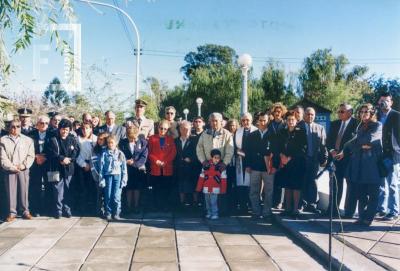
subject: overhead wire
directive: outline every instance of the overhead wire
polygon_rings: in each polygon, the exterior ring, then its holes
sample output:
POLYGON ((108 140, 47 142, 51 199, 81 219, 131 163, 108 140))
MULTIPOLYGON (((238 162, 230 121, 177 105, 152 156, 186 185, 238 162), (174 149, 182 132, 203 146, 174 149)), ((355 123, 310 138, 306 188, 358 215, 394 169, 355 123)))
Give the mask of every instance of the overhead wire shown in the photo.
MULTIPOLYGON (((124 18, 121 13, 122 12, 117 11, 116 12, 123 27, 124 31, 129 43, 133 53, 135 53, 135 45, 132 38, 127 26, 124 18)), ((113 0, 115 6, 119 8, 120 8, 117 0, 113 0)))

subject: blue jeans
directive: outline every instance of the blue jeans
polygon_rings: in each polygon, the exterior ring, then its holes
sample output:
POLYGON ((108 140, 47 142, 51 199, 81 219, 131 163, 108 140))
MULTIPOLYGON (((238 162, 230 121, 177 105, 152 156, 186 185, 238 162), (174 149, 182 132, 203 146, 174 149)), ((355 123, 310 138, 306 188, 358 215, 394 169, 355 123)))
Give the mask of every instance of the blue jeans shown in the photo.
POLYGON ((399 215, 399 190, 400 168, 400 163, 393 164, 393 171, 389 172, 389 175, 385 179, 384 184, 380 187, 378 211, 383 212, 394 215, 399 215))
POLYGON ((207 215, 214 216, 214 215, 218 216, 218 194, 212 193, 204 193, 205 202, 207 211, 207 215))
POLYGON ((121 209, 121 175, 106 175, 105 178, 106 185, 104 189, 104 205, 105 215, 110 215, 119 216, 121 209))

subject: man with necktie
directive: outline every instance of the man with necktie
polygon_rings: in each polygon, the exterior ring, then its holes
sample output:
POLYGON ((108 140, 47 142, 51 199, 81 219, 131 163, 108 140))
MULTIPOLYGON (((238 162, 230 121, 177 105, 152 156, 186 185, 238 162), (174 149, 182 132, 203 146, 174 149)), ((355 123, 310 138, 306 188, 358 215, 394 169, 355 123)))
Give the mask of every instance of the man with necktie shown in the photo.
POLYGON ((322 166, 326 165, 328 154, 326 147, 326 135, 325 130, 323 126, 314 122, 316 114, 314 108, 308 107, 305 111, 304 119, 307 136, 306 168, 306 171, 303 192, 303 206, 305 211, 314 212, 312 213, 320 214, 320 210, 317 209, 318 196, 318 192, 317 187, 316 178, 320 164, 322 166))
POLYGON ((125 127, 116 124, 115 122, 116 118, 115 114, 111 111, 106 111, 105 114, 106 124, 100 127, 99 128, 99 134, 102 133, 106 132, 116 137, 117 145, 120 140, 121 139, 126 138, 126 131, 125 127))
POLYGON ((143 135, 147 140, 151 135, 155 134, 154 133, 154 121, 145 117, 145 112, 147 104, 147 102, 141 99, 137 99, 135 102, 135 116, 131 118, 128 119, 128 121, 131 121, 135 126, 139 127, 139 134, 143 135))
MULTIPOLYGON (((337 112, 338 116, 338 120, 331 122, 330 129, 327 139, 327 148, 331 157, 336 162, 334 162, 336 169, 335 173, 337 182, 330 191, 333 191, 333 204, 334 216, 338 216, 337 208, 340 204, 343 192, 343 185, 345 172, 349 162, 349 157, 339 158, 337 155, 342 152, 345 144, 355 136, 357 125, 356 119, 352 117, 353 111, 352 106, 346 103, 341 103, 337 112)), ((351 182, 347 182, 347 189, 345 205, 345 216, 352 217, 355 211, 356 203, 356 195, 351 186, 351 182)), ((329 206, 326 214, 329 214, 330 206, 329 206)))

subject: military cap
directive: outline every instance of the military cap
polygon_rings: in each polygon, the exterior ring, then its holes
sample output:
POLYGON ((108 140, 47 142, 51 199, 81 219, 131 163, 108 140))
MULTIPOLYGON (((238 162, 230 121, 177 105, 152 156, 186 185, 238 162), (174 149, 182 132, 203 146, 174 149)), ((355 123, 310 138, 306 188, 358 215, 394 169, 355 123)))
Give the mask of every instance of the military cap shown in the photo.
POLYGON ((147 102, 141 99, 137 99, 135 102, 135 105, 146 106, 147 106, 147 102))
POLYGON ((33 111, 31 109, 24 107, 25 108, 21 108, 17 110, 17 111, 19 115, 19 116, 26 117, 30 117, 32 115, 33 111))
POLYGON ((52 118, 60 114, 60 113, 55 111, 51 111, 46 114, 51 118, 52 118))

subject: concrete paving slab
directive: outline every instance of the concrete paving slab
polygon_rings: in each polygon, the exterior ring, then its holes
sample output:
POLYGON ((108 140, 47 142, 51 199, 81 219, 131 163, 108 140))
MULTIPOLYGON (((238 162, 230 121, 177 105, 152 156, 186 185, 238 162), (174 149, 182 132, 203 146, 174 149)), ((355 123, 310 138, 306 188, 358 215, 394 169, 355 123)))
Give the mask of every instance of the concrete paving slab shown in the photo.
POLYGON ((234 262, 229 262, 230 270, 235 271, 267 271, 280 270, 270 261, 265 261, 257 262, 253 261, 249 262, 245 261, 237 261, 239 262, 232 261, 234 262))
POLYGON ((239 225, 238 226, 232 225, 225 226, 221 225, 210 225, 210 228, 212 232, 217 232, 233 234, 244 233, 242 234, 247 233, 247 230, 243 227, 239 225))
POLYGON ((9 264, 0 264, 0 270, 9 271, 27 271, 31 269, 31 266, 25 265, 9 264))
POLYGON ((164 218, 172 218, 173 216, 174 215, 170 212, 148 212, 150 213, 146 213, 143 215, 143 219, 148 219, 157 218, 155 219, 164 218))
POLYGON ((250 245, 231 245, 227 246, 221 246, 221 249, 225 258, 228 262, 228 263, 232 261, 265 261, 269 260, 269 256, 267 256, 263 250, 258 246, 250 245))
POLYGON ((175 238, 168 235, 148 236, 143 236, 141 235, 138 240, 137 247, 175 247, 176 243, 175 242, 175 238))
POLYGON ((37 266, 33 267, 32 271, 77 271, 80 269, 81 265, 80 263, 70 264, 49 263, 44 263, 46 264, 35 265, 37 266))
POLYGON ((7 227, 10 228, 37 228, 42 226, 46 226, 46 224, 47 220, 40 220, 35 218, 31 220, 18 219, 15 223, 9 223, 11 224, 7 227))
POLYGON ((0 237, 0 255, 5 251, 12 247, 13 246, 22 239, 18 238, 10 237, 0 237))
POLYGON ((212 271, 227 271, 230 269, 229 268, 225 262, 183 262, 185 263, 180 263, 180 270, 183 271, 205 271, 203 270, 212 271))
POLYGON ((395 259, 390 257, 379 256, 377 255, 373 255, 374 258, 378 259, 378 260, 383 262, 396 270, 400 270, 400 261, 399 259, 395 259))
POLYGON ((308 255, 306 252, 294 244, 283 244, 278 243, 274 244, 261 244, 261 245, 270 256, 274 259, 291 259, 296 258, 307 257, 308 255))
POLYGON ((377 255, 394 258, 395 259, 400 259, 400 246, 396 245, 397 244, 383 243, 379 242, 371 249, 369 253, 372 255, 377 255))
POLYGON ((128 262, 124 263, 86 263, 81 267, 80 271, 128 271, 130 263, 128 262))
POLYGON ((68 249, 66 248, 73 249, 77 247, 81 249, 85 249, 90 250, 94 245, 98 238, 93 236, 91 237, 84 237, 86 236, 78 237, 72 237, 70 238, 66 236, 65 236, 57 242, 54 247, 55 248, 63 248, 68 249))
POLYGON ((158 262, 177 262, 177 257, 176 248, 165 247, 165 248, 143 247, 135 249, 135 250, 133 258, 133 262, 145 262, 149 263, 158 262))
POLYGON ((207 224, 179 224, 175 225, 175 227, 176 230, 185 231, 190 231, 205 232, 209 232, 210 228, 207 224))
MULTIPOLYGON (((367 239, 344 236, 344 240, 354 246, 366 253, 375 245, 376 241, 369 240, 367 239)), ((343 237, 339 237, 337 238, 341 238, 343 237)))
POLYGON ((45 248, 30 248, 18 249, 11 248, 11 249, 7 251, 3 254, 0 257, 0 264, 8 264, 27 265, 31 266, 35 264, 47 251, 49 249, 45 248))
POLYGON ((0 231, 0 237, 10 237, 19 238, 23 238, 28 235, 34 231, 34 228, 6 228, 0 231))
POLYGON ((173 229, 160 228, 156 227, 142 226, 140 230, 140 236, 160 236, 162 235, 173 238, 172 237, 176 234, 175 233, 173 229))
POLYGON ((91 263, 123 263, 130 262, 131 257, 132 255, 133 249, 121 248, 94 248, 87 259, 86 262, 91 263))
POLYGON ((103 227, 107 225, 109 223, 105 220, 100 218, 94 217, 83 217, 73 226, 76 227, 92 227, 90 228, 97 227, 103 227))
POLYGON ((178 265, 177 263, 165 262, 155 262, 143 263, 136 262, 132 263, 131 271, 177 271, 179 270, 178 265))
POLYGON ((84 227, 76 227, 78 228, 72 227, 74 228, 69 229, 67 235, 70 236, 83 236, 92 237, 96 237, 102 234, 104 230, 104 228, 94 227, 96 228, 84 227))
POLYGON ((190 262, 224 262, 224 259, 218 247, 214 246, 204 247, 206 246, 199 247, 181 246, 179 247, 178 248, 179 256, 179 260, 181 263, 190 262))
POLYGON ((128 221, 129 220, 125 220, 123 221, 115 222, 113 221, 108 223, 107 227, 109 228, 120 227, 132 227, 132 228, 136 227, 140 227, 141 225, 141 220, 137 220, 133 221, 134 220, 128 221))
POLYGON ((282 260, 278 260, 276 261, 281 270, 288 271, 308 270, 317 271, 321 271, 326 270, 323 266, 319 264, 315 261, 314 260, 310 261, 309 261, 305 258, 302 258, 298 259, 291 259, 293 260, 288 259, 282 260))
POLYGON ((254 239, 249 235, 243 234, 229 234, 221 233, 215 232, 217 233, 214 233, 215 238, 220 246, 231 245, 258 245, 254 239))
POLYGON ((177 243, 178 246, 217 246, 213 236, 210 232, 203 232, 183 231, 176 231, 177 243))
POLYGON ((32 236, 50 238, 63 235, 66 232, 71 228, 67 227, 59 227, 61 228, 53 227, 45 227, 43 228, 39 228, 35 230, 32 232, 32 236))
POLYGON ((294 242, 283 233, 280 233, 278 234, 272 234, 274 235, 266 234, 256 234, 252 235, 257 242, 261 244, 274 244, 278 242, 282 244, 291 244, 294 242))
MULTIPOLYGON (((68 218, 63 218, 63 217, 59 219, 49 218, 45 219, 46 222, 45 223, 43 226, 47 228, 57 227, 58 228, 64 228, 64 227, 68 228, 75 224, 79 219, 78 217, 68 218)), ((40 219, 44 219, 43 217, 40 219)))
POLYGON ((127 238, 123 237, 110 237, 102 236, 98 241, 96 244, 96 248, 122 248, 129 249, 134 247, 135 245, 136 239, 127 238))
POLYGON ((33 235, 29 235, 23 239, 18 242, 13 248, 17 249, 34 248, 49 248, 53 246, 57 241, 59 237, 37 237, 33 235))
POLYGON ((73 249, 57 248, 52 249, 40 260, 39 265, 41 265, 51 263, 68 264, 72 264, 83 263, 89 253, 89 250, 85 249, 81 249, 77 247, 73 249))
POLYGON ((221 218, 214 220, 209 220, 207 221, 209 225, 213 225, 232 226, 240 225, 240 224, 237 218, 233 217, 221 217, 221 218))
POLYGON ((175 225, 184 224, 204 224, 205 222, 205 220, 201 218, 176 218, 174 222, 175 222, 175 225))
POLYGON ((140 229, 136 227, 132 227, 126 226, 128 227, 107 227, 104 231, 102 235, 102 236, 111 237, 122 237, 133 238, 137 236, 139 230, 140 229))
POLYGON ((384 242, 400 245, 400 235, 395 233, 387 232, 380 241, 383 242, 384 242))

